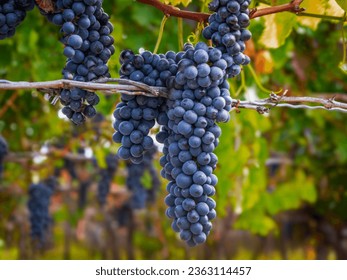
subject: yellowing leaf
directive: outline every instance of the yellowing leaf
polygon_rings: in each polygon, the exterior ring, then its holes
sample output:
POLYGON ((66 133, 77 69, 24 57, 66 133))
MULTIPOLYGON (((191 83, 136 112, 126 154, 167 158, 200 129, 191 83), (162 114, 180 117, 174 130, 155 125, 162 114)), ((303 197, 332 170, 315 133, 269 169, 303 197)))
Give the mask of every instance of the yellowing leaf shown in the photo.
MULTIPOLYGON (((312 14, 323 15, 338 16, 342 16, 344 12, 341 8, 336 2, 335 0, 305 0, 301 6, 305 8, 305 12, 312 14)), ((313 29, 316 29, 321 19, 317 18, 311 17, 300 16, 298 20, 301 24, 309 27, 313 29)), ((345 0, 340 1, 343 2, 347 3, 347 1, 345 0)))
POLYGON ((335 0, 340 7, 346 12, 347 12, 347 0, 335 0))
POLYGON ((255 57, 254 63, 255 67, 256 70, 258 74, 264 73, 265 74, 269 74, 273 72, 274 64, 274 62, 269 51, 265 50, 266 51, 260 51, 255 57))
POLYGON ((259 42, 268 48, 277 48, 284 44, 285 40, 291 33, 292 29, 296 22, 296 15, 289 13, 282 13, 280 14, 274 14, 264 17, 265 21, 265 28, 262 35, 259 42))

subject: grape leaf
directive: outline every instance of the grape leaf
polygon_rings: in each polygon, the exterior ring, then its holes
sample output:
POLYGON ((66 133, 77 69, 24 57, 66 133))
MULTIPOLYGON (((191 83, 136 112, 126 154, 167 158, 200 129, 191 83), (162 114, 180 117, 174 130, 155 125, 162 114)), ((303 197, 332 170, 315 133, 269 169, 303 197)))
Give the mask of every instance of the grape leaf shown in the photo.
MULTIPOLYGON (((336 1, 344 2, 347 3, 347 0, 307 0, 303 3, 302 7, 306 8, 305 12, 313 14, 324 15, 337 16, 341 16, 343 15, 343 11, 336 1)), ((302 17, 297 18, 300 23, 313 29, 316 29, 318 25, 321 20, 320 18, 302 16, 302 17)))
POLYGON ((259 42, 263 45, 269 48, 277 48, 284 44, 285 40, 290 34, 293 28, 296 23, 296 15, 288 13, 284 13, 282 14, 276 14, 270 15, 264 18, 265 20, 265 28, 259 42))
POLYGON ((340 7, 346 12, 347 12, 347 0, 335 0, 340 7))
POLYGON ((181 4, 185 6, 185 7, 189 5, 190 4, 192 0, 164 0, 160 1, 166 4, 169 4, 175 6, 177 6, 181 4))

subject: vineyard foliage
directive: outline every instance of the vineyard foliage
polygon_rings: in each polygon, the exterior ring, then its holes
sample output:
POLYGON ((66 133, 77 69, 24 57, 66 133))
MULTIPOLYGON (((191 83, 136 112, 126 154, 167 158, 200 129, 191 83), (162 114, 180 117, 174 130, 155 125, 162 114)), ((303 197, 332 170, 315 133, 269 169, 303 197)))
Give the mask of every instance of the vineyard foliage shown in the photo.
MULTIPOLYGON (((272 107, 269 114, 261 115, 255 111, 243 109, 232 111, 229 123, 221 125, 223 132, 216 152, 220 161, 215 173, 219 179, 216 196, 218 217, 222 220, 234 214, 228 226, 264 236, 280 231, 275 217, 285 211, 307 207, 318 216, 334 221, 334 227, 342 226, 347 217, 347 127, 347 114, 334 111, 289 109, 272 107)), ((300 5, 306 8, 305 13, 327 15, 320 18, 284 12, 251 20, 252 40, 248 42, 246 54, 251 58, 251 66, 245 66, 241 76, 230 80, 232 98, 237 99, 266 98, 271 91, 289 90, 288 94, 294 96, 319 96, 347 100, 347 73, 346 46, 347 23, 333 19, 346 16, 347 2, 342 0, 306 0, 300 5)), ((58 145, 67 151, 76 153, 81 146, 91 148, 99 166, 104 167, 106 154, 117 151, 118 145, 112 142, 112 113, 120 99, 119 95, 100 95, 101 101, 95 108, 106 117, 97 125, 91 120, 81 127, 74 126, 59 113, 61 105, 52 105, 44 99, 44 94, 34 91, 0 91, 0 134, 7 140, 11 153, 39 152, 45 144, 58 145)), ((42 81, 60 79, 65 62, 58 27, 49 23, 35 8, 18 28, 14 37, 0 42, 0 79, 15 81, 42 81)), ((112 77, 118 77, 120 65, 118 58, 121 51, 129 48, 136 52, 141 48, 153 51, 156 44, 163 13, 150 6, 127 0, 104 1, 104 9, 112 18, 116 51, 108 64, 112 77)), ((27 190, 31 183, 51 175, 55 168, 63 166, 63 160, 58 157, 49 157, 20 163, 7 161, 0 183, 0 221, 8 220, 19 207, 25 207, 28 199, 27 190)), ((192 43, 203 41, 200 28, 195 21, 184 20, 175 18, 171 16, 166 22, 158 53, 164 53, 169 50, 177 52, 182 49, 181 42, 186 42, 188 37, 192 43)), ((170 241, 176 239, 170 229, 170 221, 165 218, 165 183, 163 179, 157 202, 152 205, 166 236, 166 246, 172 251, 178 246, 185 247, 182 243, 170 241)), ((208 0, 162 0, 183 9, 206 12, 208 0)), ((72 215, 65 206, 53 210, 55 222, 67 220, 75 224, 81 214, 72 215)), ((252 7, 263 8, 271 5, 288 3, 288 0, 252 1, 252 7)), ((138 232, 136 242, 145 243, 153 248, 164 246, 138 232)), ((95 178, 93 163, 83 165, 82 176, 95 178)), ((120 185, 125 184, 125 178, 118 174, 113 181, 120 185)), ((213 229, 209 243, 213 243, 219 238, 213 229)), ((0 232, 4 232, 5 223, 0 222, 0 232)), ((160 166, 157 161, 158 175, 160 166)), ((179 249, 176 258, 180 258, 179 249)), ((2 245, 0 233, 0 249, 2 245)))

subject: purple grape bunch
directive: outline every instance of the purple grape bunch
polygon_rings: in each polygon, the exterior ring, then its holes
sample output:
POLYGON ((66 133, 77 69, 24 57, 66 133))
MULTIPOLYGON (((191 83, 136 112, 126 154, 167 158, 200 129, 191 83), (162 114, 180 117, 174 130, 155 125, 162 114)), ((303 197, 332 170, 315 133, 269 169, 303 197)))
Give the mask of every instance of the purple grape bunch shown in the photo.
MULTIPOLYGON (((109 16, 104 11, 102 7, 102 0, 57 0, 55 4, 56 12, 52 13, 41 12, 47 17, 49 21, 61 28, 60 30, 63 36, 61 40, 64 45, 64 49, 63 53, 67 59, 66 64, 62 72, 64 78, 72 80, 84 82, 97 80, 101 78, 110 77, 109 70, 107 64, 108 61, 115 51, 113 44, 114 40, 111 34, 113 30, 113 26, 109 20, 109 16)), ((85 119, 94 117, 96 113, 94 106, 100 102, 99 97, 93 92, 77 88, 65 89, 60 92, 60 103, 65 106, 62 110, 63 114, 73 121, 72 122, 78 125, 84 123, 85 119)))
POLYGON ((243 53, 246 47, 245 42, 251 39, 251 32, 246 28, 250 25, 249 12, 249 6, 252 0, 214 0, 209 3, 209 9, 214 12, 208 19, 209 25, 204 29, 202 34, 206 39, 211 40, 215 47, 221 51, 225 60, 227 61, 228 65, 226 71, 227 77, 234 77, 240 74, 242 65, 246 65, 250 63, 250 58, 243 53))
POLYGON ((47 233, 51 223, 51 218, 49 212, 50 199, 53 191, 49 186, 43 183, 34 184, 30 185, 29 190, 29 196, 28 207, 30 215, 31 235, 33 239, 37 239, 43 245, 47 239, 47 233))
POLYGON ((173 220, 172 227, 189 246, 194 246, 205 242, 212 227, 211 221, 216 217, 216 202, 211 198, 215 193, 215 189, 218 179, 213 173, 217 163, 217 156, 213 153, 219 142, 221 131, 216 122, 228 122, 232 101, 229 91, 229 85, 226 80, 227 63, 222 57, 222 53, 218 48, 210 47, 203 43, 199 43, 195 46, 186 44, 184 49, 185 53, 178 65, 178 70, 166 104, 168 120, 157 137, 157 141, 164 143, 163 156, 160 161, 162 168, 162 176, 170 181, 167 187, 168 194, 164 201, 168 207, 166 215, 173 220))
MULTIPOLYGON (((154 144, 153 140, 149 135, 150 130, 155 125, 155 121, 162 116, 160 109, 165 101, 162 97, 150 97, 142 95, 135 96, 123 94, 121 96, 121 102, 117 104, 114 114, 115 119, 114 128, 116 131, 113 137, 114 142, 121 143, 118 154, 122 159, 126 160, 130 159, 134 163, 142 163, 144 152, 152 149, 154 144)), ((120 56, 121 67, 120 74, 121 78, 143 83, 152 86, 166 87, 169 79, 177 73, 177 61, 181 58, 171 51, 164 54, 154 54, 146 50, 140 54, 135 54, 129 50, 124 50, 120 56)))
POLYGON ((2 40, 11 37, 15 34, 16 29, 19 25, 26 17, 26 13, 34 8, 35 4, 34 0, 0 0, 0 40, 2 40))
POLYGON ((3 170, 4 166, 3 168, 3 162, 5 157, 8 153, 8 145, 6 140, 0 135, 0 180, 2 175, 3 170))
POLYGON ((185 44, 183 51, 176 53, 171 51, 165 54, 153 54, 147 51, 136 55, 130 50, 123 51, 120 58, 121 66, 120 74, 122 78, 144 83, 150 86, 165 87, 168 92, 168 99, 142 96, 133 96, 122 94, 122 102, 118 104, 114 114, 115 120, 114 127, 116 131, 112 139, 121 145, 118 152, 121 158, 129 159, 136 164, 141 163, 146 149, 144 142, 155 122, 160 126, 160 131, 156 136, 156 140, 163 145, 163 155, 160 160, 161 176, 169 181, 166 187, 168 194, 164 200, 167 206, 166 215, 172 219, 172 227, 189 246, 195 246, 205 242, 212 228, 212 221, 216 216, 216 204, 212 197, 219 179, 213 173, 219 160, 213 150, 218 146, 221 130, 217 123, 229 121, 233 101, 230 96, 228 78, 241 74, 242 67, 250 62, 249 57, 243 53, 245 49, 245 42, 251 38, 251 33, 246 29, 249 25, 249 0, 213 0, 209 5, 210 10, 214 12, 209 19, 209 24, 203 31, 203 36, 214 44, 213 48, 200 41, 197 45, 185 44), (151 118, 147 119, 146 109, 151 109, 151 118), (155 105, 148 106, 152 101, 155 105))

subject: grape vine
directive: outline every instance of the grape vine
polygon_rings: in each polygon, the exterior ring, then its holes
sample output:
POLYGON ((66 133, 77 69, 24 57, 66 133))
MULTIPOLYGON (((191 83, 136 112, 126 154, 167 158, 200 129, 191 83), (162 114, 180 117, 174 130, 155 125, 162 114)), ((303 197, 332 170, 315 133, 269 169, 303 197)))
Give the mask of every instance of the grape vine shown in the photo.
MULTIPOLYGON (((208 19, 208 24, 203 31, 203 36, 212 42, 213 47, 200 42, 195 45, 185 44, 183 50, 177 53, 170 51, 164 54, 156 54, 146 51, 136 54, 130 50, 123 50, 120 55, 120 78, 157 87, 165 87, 169 93, 169 98, 126 95, 123 92, 114 112, 115 121, 113 125, 116 131, 113 136, 114 142, 122 144, 117 151, 118 157, 127 161, 128 173, 127 186, 134 193, 130 203, 132 208, 144 208, 148 194, 140 182, 145 170, 149 169, 153 178, 152 185, 153 189, 159 188, 159 180, 155 179, 152 164, 153 157, 156 150, 153 139, 149 135, 156 122, 162 127, 156 136, 156 140, 164 145, 163 151, 164 155, 160 161, 162 168, 161 175, 169 181, 167 188, 168 194, 165 200, 168 207, 166 215, 173 220, 172 227, 188 245, 193 246, 204 243, 212 227, 211 220, 216 217, 215 202, 211 197, 215 194, 217 178, 213 173, 217 163, 217 157, 213 151, 218 145, 221 132, 217 122, 227 122, 232 105, 227 78, 234 77, 240 74, 243 66, 250 62, 249 56, 243 54, 245 47, 245 42, 251 38, 251 33, 246 29, 249 25, 249 8, 250 0, 213 0, 208 7, 213 12, 208 19)), ((51 22, 60 27, 64 49, 63 53, 67 60, 62 73, 64 79, 84 82, 93 81, 103 78, 110 78, 107 62, 115 51, 112 33, 113 27, 102 7, 102 0, 56 0, 49 10, 38 4, 41 13, 51 22)), ((99 98, 94 92, 74 87, 60 90, 59 97, 63 106, 62 113, 76 124, 82 124, 87 117, 93 117, 97 114, 94 105, 99 104, 99 98)), ((0 2, 0 33, 1 39, 14 35, 15 27, 25 18, 25 11, 33 8, 33 1, 27 0, 18 1, 0 2), (15 13, 15 9, 23 11, 15 13)), ((107 168, 101 170, 101 176, 98 186, 98 199, 101 205, 105 204, 111 181, 117 168, 118 159, 111 154, 106 158, 107 168)), ((31 207, 33 224, 38 219, 35 215, 35 205, 44 204, 48 208, 49 194, 41 184, 31 186, 29 208, 31 207), (35 200, 35 194, 41 192, 46 197, 45 204, 35 200)), ((80 184, 81 207, 83 207, 88 186, 86 182, 80 184)), ((41 221, 42 225, 33 228, 33 235, 42 238, 42 233, 46 226, 41 221)), ((73 171, 70 165, 71 176, 76 177, 73 171)))

